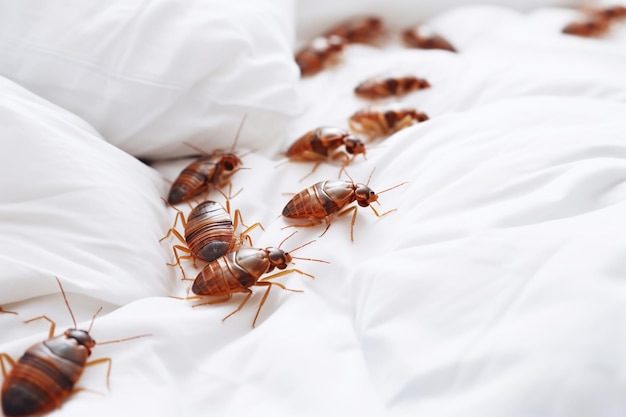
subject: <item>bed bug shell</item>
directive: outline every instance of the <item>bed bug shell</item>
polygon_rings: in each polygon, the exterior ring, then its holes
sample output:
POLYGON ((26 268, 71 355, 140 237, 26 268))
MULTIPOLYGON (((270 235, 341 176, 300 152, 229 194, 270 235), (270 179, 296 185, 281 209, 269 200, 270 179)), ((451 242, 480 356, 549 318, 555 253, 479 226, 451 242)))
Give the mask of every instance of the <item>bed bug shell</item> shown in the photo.
POLYGON ((401 35, 403 43, 409 48, 426 49, 433 49, 446 50, 452 52, 456 52, 456 50, 448 40, 436 33, 427 25, 420 25, 404 30, 401 35))
POLYGON ((404 75, 396 74, 382 74, 368 78, 357 85, 354 90, 355 95, 361 98, 369 100, 384 99, 391 97, 400 97, 415 91, 430 88, 430 84, 427 80, 408 74, 404 75))
POLYGON ((426 121, 430 118, 424 113, 420 112, 414 108, 405 106, 400 103, 395 103, 387 106, 375 105, 370 106, 356 112, 349 118, 349 124, 352 131, 368 136, 372 139, 388 136, 402 129, 417 123, 426 121))

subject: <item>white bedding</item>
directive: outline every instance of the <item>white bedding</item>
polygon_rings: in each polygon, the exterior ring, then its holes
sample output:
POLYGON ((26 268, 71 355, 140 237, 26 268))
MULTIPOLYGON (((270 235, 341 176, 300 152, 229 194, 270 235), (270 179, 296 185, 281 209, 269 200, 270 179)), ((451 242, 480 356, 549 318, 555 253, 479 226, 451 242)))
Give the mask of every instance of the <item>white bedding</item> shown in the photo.
MULTIPOLYGON (((45 314, 57 323, 56 334, 73 325, 54 277, 61 279, 79 324, 86 327, 99 306, 103 307, 90 334, 100 342, 149 333, 150 337, 95 347, 92 358, 112 357, 109 392, 106 386, 106 365, 87 368, 78 385, 82 389, 49 415, 240 416, 244 415, 379 416, 623 416, 626 412, 626 285, 626 240, 622 238, 626 193, 626 21, 602 38, 589 39, 559 33, 580 11, 559 7, 569 2, 493 2, 488 6, 456 1, 402 10, 395 2, 384 9, 381 2, 347 2, 333 13, 324 2, 210 0, 185 7, 174 1, 97 2, 63 0, 74 12, 59 20, 60 11, 34 1, 0 2, 0 129, 6 146, 0 156, 0 306, 15 314, 0 314, 0 351, 18 359, 29 346, 48 337, 47 323, 22 321, 45 314), (254 328, 250 328, 264 289, 253 286, 254 296, 240 312, 221 322, 241 301, 241 293, 226 303, 194 307, 195 301, 183 300, 189 285, 171 265, 176 238, 160 241, 174 222, 175 211, 163 202, 173 179, 195 158, 193 145, 210 152, 217 148, 230 150, 234 143, 245 168, 234 175, 231 208, 240 210, 246 223, 262 222, 250 235, 255 247, 276 246, 294 230, 299 231, 283 244, 286 250, 316 240, 293 255, 324 260, 329 264, 297 259, 292 267, 315 276, 315 280, 294 272, 276 280, 301 293, 272 290, 254 328), (433 86, 402 98, 431 117, 368 147, 367 160, 358 156, 346 170, 356 182, 367 182, 376 191, 403 184, 380 195, 378 212, 398 209, 379 219, 367 208, 359 208, 351 243, 349 216, 336 218, 322 237, 324 226, 290 229, 280 213, 292 194, 320 180, 337 178, 339 165, 324 164, 303 181, 313 164, 286 162, 281 153, 302 133, 324 124, 348 129, 347 117, 368 103, 353 96, 353 87, 368 76, 391 70, 412 71, 433 86), (336 66, 301 80, 293 56, 297 45, 346 17, 367 12, 380 14, 394 34, 410 22, 426 22, 460 52, 406 49, 392 38, 384 46, 349 45, 336 66), (246 115, 239 139, 235 142, 237 127, 246 115)), ((213 191, 209 197, 223 204, 225 198, 213 191)))

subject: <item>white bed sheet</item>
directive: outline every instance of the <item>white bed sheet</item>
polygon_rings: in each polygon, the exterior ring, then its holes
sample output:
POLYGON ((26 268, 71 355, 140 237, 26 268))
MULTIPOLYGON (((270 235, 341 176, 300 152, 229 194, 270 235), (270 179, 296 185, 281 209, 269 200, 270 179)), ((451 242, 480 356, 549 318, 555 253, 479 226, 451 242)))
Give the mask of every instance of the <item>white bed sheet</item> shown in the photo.
MULTIPOLYGON (((337 218, 321 238, 322 227, 301 229, 283 245, 286 249, 317 239, 295 255, 326 260, 331 264, 296 260, 294 267, 316 276, 288 275, 278 280, 301 294, 272 290, 254 330, 250 326, 262 293, 259 289, 242 311, 222 322, 241 300, 193 308, 193 302, 169 298, 186 294, 178 269, 170 267, 173 240, 158 241, 172 224, 175 212, 162 202, 173 179, 193 159, 161 160, 148 167, 111 145, 84 121, 6 80, 0 114, 5 135, 16 138, 0 163, 2 186, 0 305, 20 315, 1 314, 0 350, 17 358, 28 346, 47 337, 47 324, 21 322, 44 313, 57 322, 57 332, 72 324, 53 276, 61 278, 77 319, 85 326, 100 305, 104 307, 91 332, 97 342, 150 333, 151 337, 94 348, 93 358, 112 357, 111 390, 105 388, 105 367, 88 368, 78 386, 89 389, 75 394, 51 415, 112 415, 193 416, 292 415, 569 416, 622 416, 626 412, 625 307, 626 240, 621 237, 626 200, 626 26, 618 27, 607 39, 591 40, 560 35, 559 29, 574 13, 568 9, 544 8, 522 13, 501 7, 467 5, 436 15, 428 23, 458 46, 461 53, 349 46, 338 66, 299 83, 300 114, 288 124, 282 149, 304 132, 320 125, 347 127, 347 117, 366 103, 352 96, 353 85, 370 75, 390 69, 413 70, 431 82, 433 88, 405 97, 432 119, 399 132, 368 150, 367 160, 357 158, 347 171, 357 182, 365 182, 374 169, 370 185, 375 190, 405 184, 380 196, 380 210, 398 209, 379 220, 369 209, 359 208, 351 243, 349 218, 337 218)), ((230 201, 248 223, 261 222, 265 229, 251 232, 255 247, 275 246, 292 232, 280 214, 290 195, 317 181, 336 178, 339 166, 322 166, 303 182, 298 181, 312 169, 310 164, 285 163, 280 154, 269 155, 242 146, 245 168, 233 176, 233 188, 242 191, 230 201)))

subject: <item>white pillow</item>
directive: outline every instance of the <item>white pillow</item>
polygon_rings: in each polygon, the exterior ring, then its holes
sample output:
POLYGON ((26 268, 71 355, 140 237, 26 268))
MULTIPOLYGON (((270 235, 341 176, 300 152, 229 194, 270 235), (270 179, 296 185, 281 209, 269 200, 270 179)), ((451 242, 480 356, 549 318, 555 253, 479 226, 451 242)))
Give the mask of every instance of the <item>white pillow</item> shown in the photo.
POLYGON ((74 115, 38 97, 10 81, 0 77, 0 135, 5 143, 0 156, 0 262, 0 306, 43 295, 60 293, 53 276, 59 276, 68 292, 83 291, 115 306, 148 296, 170 294, 173 277, 168 266, 169 254, 158 242, 169 226, 168 212, 160 197, 166 193, 163 181, 158 173, 131 156, 103 140, 92 127, 74 115))
POLYGON ((109 142, 139 157, 154 159, 193 153, 182 141, 192 142, 208 152, 217 147, 230 148, 243 115, 248 116, 238 144, 263 151, 278 145, 283 125, 296 108, 296 85, 300 74, 293 59, 294 28, 292 0, 208 0, 189 2, 170 0, 113 0, 105 2, 94 0, 63 0, 52 2, 26 0, 17 2, 0 1, 0 73, 45 98, 77 114, 95 127, 109 142))
POLYGON ((581 2, 573 0, 486 0, 478 2, 473 0, 416 1, 408 2, 404 0, 351 0, 338 2, 331 0, 297 0, 297 38, 299 42, 305 42, 344 20, 355 16, 372 14, 383 18, 390 31, 399 31, 420 23, 439 13, 459 6, 479 4, 492 4, 524 11, 543 6, 550 6, 573 5, 581 2))

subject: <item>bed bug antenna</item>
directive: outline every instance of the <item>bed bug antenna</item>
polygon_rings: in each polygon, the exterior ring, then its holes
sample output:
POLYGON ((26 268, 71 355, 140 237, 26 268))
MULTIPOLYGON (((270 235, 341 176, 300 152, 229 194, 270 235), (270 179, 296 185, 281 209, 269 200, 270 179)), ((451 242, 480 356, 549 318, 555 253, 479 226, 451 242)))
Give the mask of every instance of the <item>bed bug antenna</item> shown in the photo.
POLYGON ((376 193, 379 195, 388 191, 390 191, 394 189, 399 187, 408 183, 407 181, 401 183, 383 190, 376 193))
MULTIPOLYGON (((370 182, 376 168, 377 167, 374 167, 371 172, 366 183, 366 185, 369 185, 370 182)), ((380 194, 379 192, 378 194, 380 194)))
MULTIPOLYGON (((376 167, 374 167, 371 172, 365 185, 368 186, 375 171, 376 167)), ((343 172, 345 172, 347 177, 351 180, 350 181, 356 184, 352 177, 349 174, 346 168, 344 166, 343 172)), ((380 194, 379 192, 378 194, 380 194)))
MULTIPOLYGON (((238 143, 239 137, 244 124, 247 118, 247 114, 245 114, 242 119, 238 127, 230 152, 234 153, 235 150, 238 143)), ((193 144, 186 141, 181 142, 188 147, 194 150, 203 156, 208 156, 211 155, 204 150, 193 144)))
POLYGON ((281 241, 277 248, 281 248, 284 243, 298 232, 296 231, 295 231, 289 235, 281 241))
POLYGON ((70 306, 64 289, 58 277, 56 275, 55 278, 58 284, 60 289, 66 305, 70 314, 75 330, 77 328, 77 324, 72 310, 70 306))
POLYGON ((100 308, 96 311, 92 317, 90 324, 88 328, 87 332, 88 334, 91 330, 95 321, 96 316, 102 311, 103 307, 101 305, 100 308))
POLYGON ((120 339, 110 340, 103 342, 99 342, 98 345, 103 345, 117 343, 133 340, 145 337, 150 337, 154 335, 150 333, 146 333, 148 334, 143 334, 120 339))
MULTIPOLYGON (((317 241, 314 239, 301 245, 288 251, 288 252, 291 256, 292 259, 305 260, 325 263, 330 264, 330 262, 325 260, 318 259, 312 258, 297 257, 293 256, 293 252, 297 251, 317 241)), ((294 231, 294 232, 285 238, 278 247, 279 248, 285 241, 293 236, 297 231, 294 231)))
POLYGON ((234 152, 238 142, 240 135, 241 131, 246 120, 248 116, 247 112, 243 117, 240 123, 236 133, 235 139, 231 148, 231 152, 234 152))

